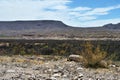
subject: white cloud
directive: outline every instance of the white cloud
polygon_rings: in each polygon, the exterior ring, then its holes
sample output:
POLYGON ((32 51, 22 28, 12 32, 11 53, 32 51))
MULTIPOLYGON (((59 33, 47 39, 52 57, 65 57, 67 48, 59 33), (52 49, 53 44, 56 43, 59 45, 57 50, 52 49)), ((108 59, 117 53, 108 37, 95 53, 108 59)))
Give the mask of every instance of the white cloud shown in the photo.
POLYGON ((55 18, 55 14, 59 12, 50 11, 52 12, 45 11, 47 10, 44 9, 54 9, 52 8, 57 9, 61 9, 59 10, 64 9, 68 8, 67 7, 66 4, 70 2, 70 0, 51 0, 53 1, 49 0, 33 0, 35 1, 31 0, 7 0, 3 1, 0 1, 0 10, 1 8, 0 13, 0 18, 1 16, 0 20, 20 20, 18 19, 25 20, 34 19, 38 19, 38 16, 41 20, 42 19, 41 17, 46 17, 46 19, 50 17, 51 16, 52 16, 54 17, 50 19, 54 19, 55 18), (44 16, 43 15, 44 13, 44 16))
POLYGON ((93 15, 103 15, 110 14, 108 12, 115 9, 120 9, 120 5, 116 5, 118 6, 105 7, 101 8, 96 8, 90 11, 89 11, 82 15, 83 16, 87 16, 90 15, 88 16, 93 15))
POLYGON ((118 6, 104 7, 100 8, 96 8, 82 7, 77 7, 69 12, 69 13, 71 16, 75 16, 77 18, 81 21, 86 21, 98 19, 96 18, 99 17, 101 15, 105 15, 109 14, 109 11, 116 9, 120 9, 120 5, 116 5, 118 6), (81 9, 81 10, 80 11, 80 9, 81 9), (77 11, 77 12, 76 13, 76 11, 77 11))
POLYGON ((82 11, 87 10, 91 10, 93 8, 85 7, 77 7, 72 10, 74 11, 82 11))
POLYGON ((68 9, 67 8, 67 6, 63 5, 58 5, 53 7, 50 9, 62 10, 68 9))
POLYGON ((85 16, 83 17, 79 17, 79 20, 84 21, 86 21, 87 19, 87 21, 96 19, 96 17, 94 16, 85 16))
POLYGON ((108 7, 98 8, 83 7, 79 6, 72 8, 67 4, 71 4, 73 0, 0 0, 0 21, 7 20, 39 20, 58 20, 62 21, 67 24, 74 26, 90 26, 103 25, 103 24, 109 22, 107 23, 114 21, 118 22, 119 19, 103 20, 97 20, 97 17, 99 17, 99 15, 105 15, 109 14, 109 11, 120 8, 120 5, 108 7), (101 24, 99 24, 100 22, 101 24))

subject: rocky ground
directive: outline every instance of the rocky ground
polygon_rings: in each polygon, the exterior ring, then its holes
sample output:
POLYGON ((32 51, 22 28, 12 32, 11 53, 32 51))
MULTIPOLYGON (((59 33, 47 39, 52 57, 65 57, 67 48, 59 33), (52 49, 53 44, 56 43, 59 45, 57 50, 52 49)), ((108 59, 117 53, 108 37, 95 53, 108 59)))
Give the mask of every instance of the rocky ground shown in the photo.
POLYGON ((67 61, 67 59, 58 57, 54 57, 54 60, 53 57, 49 57, 33 56, 10 56, 12 57, 4 56, 0 56, 0 80, 120 80, 120 66, 118 65, 111 65, 108 69, 98 68, 100 69, 84 68, 81 63, 79 63, 71 61, 72 62, 67 61))

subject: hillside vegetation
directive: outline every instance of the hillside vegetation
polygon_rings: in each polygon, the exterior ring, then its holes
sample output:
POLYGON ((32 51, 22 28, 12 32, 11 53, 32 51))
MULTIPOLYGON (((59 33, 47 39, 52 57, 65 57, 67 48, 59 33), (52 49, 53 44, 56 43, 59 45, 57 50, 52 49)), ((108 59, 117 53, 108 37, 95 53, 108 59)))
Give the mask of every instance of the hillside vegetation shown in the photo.
POLYGON ((71 41, 67 40, 63 41, 56 40, 52 42, 53 41, 48 40, 47 42, 31 42, 33 43, 25 42, 3 42, 5 43, 1 42, 0 45, 0 54, 3 55, 7 54, 8 55, 27 55, 25 54, 32 55, 54 55, 65 56, 69 56, 71 54, 75 54, 82 55, 84 51, 84 54, 89 55, 86 57, 90 57, 89 54, 91 54, 96 57, 96 59, 100 58, 101 55, 106 56, 107 56, 108 59, 116 60, 120 60, 120 42, 118 41, 90 41, 90 44, 88 44, 88 41, 74 41, 76 40, 71 41), (95 55, 99 55, 99 57, 98 57, 95 55))

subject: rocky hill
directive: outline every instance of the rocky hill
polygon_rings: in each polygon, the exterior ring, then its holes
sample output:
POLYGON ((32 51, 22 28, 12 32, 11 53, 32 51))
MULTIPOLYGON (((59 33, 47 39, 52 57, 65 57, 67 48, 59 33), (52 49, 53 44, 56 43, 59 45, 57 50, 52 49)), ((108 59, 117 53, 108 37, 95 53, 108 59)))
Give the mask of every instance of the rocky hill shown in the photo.
POLYGON ((111 24, 107 24, 103 26, 103 28, 114 29, 120 29, 120 23, 116 24, 109 23, 111 24))
POLYGON ((116 24, 108 24, 101 27, 92 27, 88 28, 76 27, 69 26, 60 21, 50 20, 38 20, 34 21, 0 21, 0 38, 7 37, 21 37, 19 38, 28 37, 34 38, 37 37, 35 38, 46 37, 51 37, 55 38, 53 37, 62 38, 60 37, 65 38, 120 38, 120 23, 116 24))

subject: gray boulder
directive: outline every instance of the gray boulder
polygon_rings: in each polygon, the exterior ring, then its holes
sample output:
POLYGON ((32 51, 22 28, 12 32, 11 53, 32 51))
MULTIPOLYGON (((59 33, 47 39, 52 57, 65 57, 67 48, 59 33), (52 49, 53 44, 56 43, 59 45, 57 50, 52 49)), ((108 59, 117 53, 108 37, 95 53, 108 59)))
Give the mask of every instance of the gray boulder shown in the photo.
POLYGON ((71 55, 68 57, 68 61, 69 61, 82 62, 83 61, 83 57, 79 55, 71 54, 73 55, 71 55))

